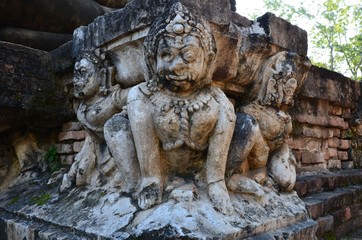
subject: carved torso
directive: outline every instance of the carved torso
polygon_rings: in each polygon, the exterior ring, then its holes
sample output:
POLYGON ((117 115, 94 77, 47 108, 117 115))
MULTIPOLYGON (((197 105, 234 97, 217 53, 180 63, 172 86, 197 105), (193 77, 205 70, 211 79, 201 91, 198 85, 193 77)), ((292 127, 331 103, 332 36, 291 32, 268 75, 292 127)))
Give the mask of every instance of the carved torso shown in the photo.
POLYGON ((81 102, 77 112, 77 118, 85 128, 87 132, 101 140, 104 140, 103 131, 103 127, 106 121, 112 117, 115 113, 119 111, 112 99, 111 95, 104 97, 100 97, 97 101, 91 104, 85 102, 81 102))
POLYGON ((251 115, 257 120, 262 134, 265 139, 268 143, 268 145, 272 150, 276 148, 283 143, 285 139, 290 133, 292 129, 292 125, 291 118, 288 114, 281 110, 268 106, 263 106, 256 103, 252 103, 242 108, 242 111, 251 115))

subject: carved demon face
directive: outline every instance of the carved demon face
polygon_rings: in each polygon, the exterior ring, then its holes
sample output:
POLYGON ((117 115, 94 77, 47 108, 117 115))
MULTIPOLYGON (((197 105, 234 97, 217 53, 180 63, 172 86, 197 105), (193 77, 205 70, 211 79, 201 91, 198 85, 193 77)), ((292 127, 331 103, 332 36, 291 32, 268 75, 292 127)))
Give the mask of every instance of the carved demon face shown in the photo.
POLYGON ((157 52, 157 60, 156 69, 161 83, 170 91, 183 94, 188 94, 202 87, 203 83, 203 78, 205 77, 206 71, 205 53, 198 38, 194 36, 186 36, 182 38, 181 36, 173 37, 166 37, 160 40, 159 46, 157 52))
POLYGON ((94 95, 98 89, 99 87, 99 83, 96 76, 96 68, 97 68, 94 63, 85 58, 83 58, 75 64, 74 75, 73 83, 74 85, 74 93, 75 97, 80 98, 86 98, 94 95))

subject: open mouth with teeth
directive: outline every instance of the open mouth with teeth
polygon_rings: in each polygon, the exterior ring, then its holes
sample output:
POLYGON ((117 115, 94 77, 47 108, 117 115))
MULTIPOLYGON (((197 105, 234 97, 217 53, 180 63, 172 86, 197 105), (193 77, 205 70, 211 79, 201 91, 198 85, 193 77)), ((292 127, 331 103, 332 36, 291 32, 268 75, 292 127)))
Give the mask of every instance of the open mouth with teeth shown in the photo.
POLYGON ((172 84, 177 85, 183 85, 187 83, 191 82, 191 78, 190 76, 180 75, 182 76, 174 75, 166 75, 165 77, 167 80, 172 82, 172 84))

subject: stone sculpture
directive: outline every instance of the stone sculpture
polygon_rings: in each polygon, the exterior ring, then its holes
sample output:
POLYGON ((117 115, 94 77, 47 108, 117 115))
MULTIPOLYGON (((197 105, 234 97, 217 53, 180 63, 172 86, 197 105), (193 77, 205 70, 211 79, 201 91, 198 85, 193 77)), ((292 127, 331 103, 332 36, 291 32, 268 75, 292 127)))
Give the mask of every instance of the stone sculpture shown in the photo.
POLYGON ((119 186, 123 186, 127 192, 133 185, 127 184, 133 181, 132 176, 121 182, 120 178, 124 179, 124 173, 129 170, 127 163, 135 160, 133 141, 127 134, 127 120, 118 114, 126 104, 126 99, 129 89, 121 89, 118 84, 114 85, 114 68, 106 58, 106 54, 102 53, 98 50, 93 53, 89 52, 83 53, 75 64, 74 77, 73 81, 74 85, 74 96, 80 100, 77 112, 77 118, 84 127, 88 134, 82 149, 76 156, 75 161, 70 170, 63 179, 63 188, 69 187, 72 180, 78 186, 87 184, 96 185, 100 184, 100 175, 108 176, 110 180, 110 185, 119 186), (118 140, 121 142, 118 146, 112 148, 118 140), (115 128, 113 122, 117 122, 119 126, 115 128), (126 129, 119 135, 120 128, 126 129), (117 151, 123 151, 122 158, 117 151), (110 123, 106 123, 108 119, 110 123))
POLYGON ((261 184, 264 184, 269 174, 282 190, 289 191, 293 189, 296 178, 296 161, 286 142, 286 140, 291 132, 292 128, 292 123, 291 118, 286 111, 289 107, 293 105, 293 97, 297 90, 301 85, 305 78, 306 71, 310 66, 310 61, 295 54, 284 51, 276 54, 269 59, 267 61, 261 70, 254 85, 252 93, 252 101, 242 106, 238 109, 236 126, 229 156, 229 171, 235 174, 231 177, 229 187, 233 190, 244 189, 240 184, 245 183, 244 178, 246 176, 261 184))
POLYGON ((215 207, 224 213, 228 214, 232 213, 232 207, 226 187, 224 177, 228 150, 234 128, 235 118, 233 106, 221 90, 210 85, 216 51, 214 39, 206 23, 200 19, 196 19, 189 11, 180 4, 175 4, 169 11, 153 23, 149 33, 145 40, 146 61, 148 68, 148 78, 146 82, 137 86, 130 91, 128 98, 128 112, 141 171, 141 179, 138 200, 139 206, 143 209, 149 208, 156 204, 161 203, 163 190, 168 177, 179 176, 192 179, 205 176, 209 196, 215 207))
MULTIPOLYGON (((83 54, 75 66, 74 85, 75 96, 80 99, 77 116, 89 134, 82 150, 63 181, 63 188, 69 187, 71 180, 78 185, 97 185, 100 181, 100 176, 108 176, 111 186, 120 187, 121 191, 132 192, 137 188, 135 196, 141 209, 148 209, 169 199, 189 199, 188 193, 196 193, 200 189, 205 190, 215 209, 225 214, 232 214, 233 210, 225 180, 227 179, 229 190, 261 196, 265 193, 258 184, 272 186, 273 181, 283 190, 292 191, 295 181, 295 159, 288 146, 286 140, 292 129, 291 118, 286 112, 287 108, 293 104, 293 96, 303 81, 309 65, 308 60, 296 54, 284 51, 276 53, 265 62, 260 63, 259 72, 255 78, 249 101, 238 105, 237 118, 232 104, 221 89, 212 85, 212 77, 215 68, 217 51, 214 37, 206 20, 197 18, 180 3, 176 3, 153 22, 144 41, 145 62, 147 69, 145 76, 146 81, 128 89, 121 89, 115 81, 129 81, 125 79, 117 79, 114 68, 105 54, 98 50, 92 53, 83 54), (186 190, 187 193, 179 193, 179 189, 186 190)), ((122 69, 122 61, 118 61, 117 69, 122 69)))

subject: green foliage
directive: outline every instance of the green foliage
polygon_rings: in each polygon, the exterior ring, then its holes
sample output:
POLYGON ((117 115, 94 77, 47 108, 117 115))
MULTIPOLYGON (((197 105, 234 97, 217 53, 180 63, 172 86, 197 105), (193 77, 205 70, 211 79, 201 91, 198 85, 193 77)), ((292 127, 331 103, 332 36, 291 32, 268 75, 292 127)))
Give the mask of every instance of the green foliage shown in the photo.
POLYGON ((12 199, 10 200, 8 204, 9 206, 14 204, 18 202, 20 198, 20 196, 18 195, 16 196, 12 199))
POLYGON ((39 196, 35 196, 30 199, 30 204, 34 205, 35 204, 39 206, 46 204, 52 197, 51 194, 47 193, 45 193, 39 196))
POLYGON ((57 149, 54 145, 50 147, 45 156, 45 159, 46 161, 49 165, 50 170, 52 173, 61 169, 62 165, 60 161, 60 159, 57 152, 57 149))
POLYGON ((309 35, 309 38, 314 47, 316 52, 315 56, 310 56, 318 66, 322 66, 334 71, 340 71, 353 79, 358 80, 362 80, 362 0, 356 0, 360 4, 353 4, 343 0, 323 0, 321 4, 317 4, 315 0, 309 6, 303 2, 292 2, 285 0, 264 0, 265 7, 270 11, 294 23, 298 24, 298 20, 307 20, 314 25, 309 35))

